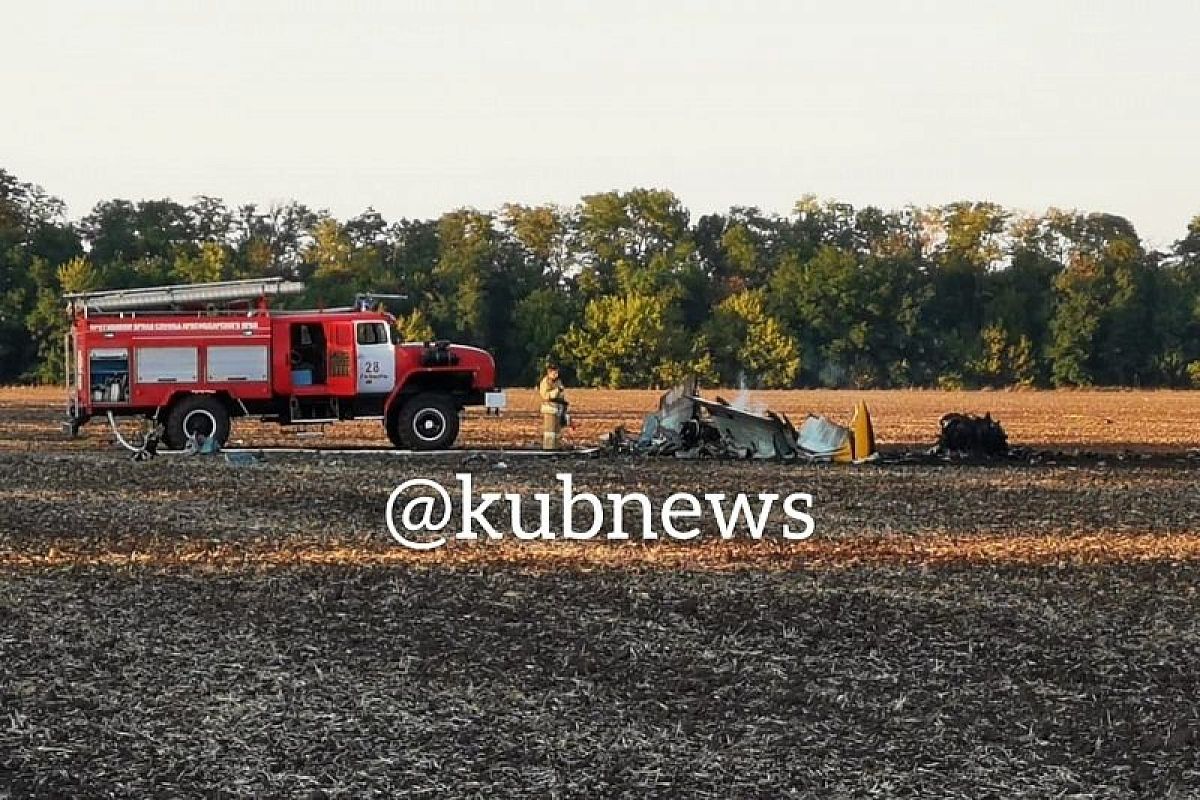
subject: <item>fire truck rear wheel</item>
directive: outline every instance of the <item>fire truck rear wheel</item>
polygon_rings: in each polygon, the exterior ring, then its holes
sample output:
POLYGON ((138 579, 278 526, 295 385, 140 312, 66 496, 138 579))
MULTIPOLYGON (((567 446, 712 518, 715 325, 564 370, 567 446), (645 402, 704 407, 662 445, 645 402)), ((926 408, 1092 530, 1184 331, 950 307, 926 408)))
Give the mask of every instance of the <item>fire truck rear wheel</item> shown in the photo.
POLYGON ((181 449, 186 445, 190 436, 196 433, 202 434, 206 437, 215 437, 220 445, 224 447, 230 432, 230 417, 224 405, 214 397, 197 395, 184 398, 171 410, 166 422, 164 434, 164 443, 171 449, 181 449))
POLYGON ((450 398, 444 395, 431 393, 418 395, 407 401, 393 418, 389 419, 388 430, 389 438, 396 447, 415 450, 432 450, 449 448, 455 441, 459 432, 459 419, 457 407, 450 398))

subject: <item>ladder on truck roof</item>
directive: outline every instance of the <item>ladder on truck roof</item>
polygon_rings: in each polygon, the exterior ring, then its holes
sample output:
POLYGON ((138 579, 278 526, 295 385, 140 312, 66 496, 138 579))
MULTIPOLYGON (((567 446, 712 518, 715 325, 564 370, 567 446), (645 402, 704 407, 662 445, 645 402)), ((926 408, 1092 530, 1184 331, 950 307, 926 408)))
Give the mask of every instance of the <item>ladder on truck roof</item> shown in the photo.
POLYGON ((252 300, 272 296, 300 294, 305 288, 303 282, 283 280, 280 276, 196 284, 175 285, 64 294, 70 308, 87 312, 110 312, 161 309, 252 300))

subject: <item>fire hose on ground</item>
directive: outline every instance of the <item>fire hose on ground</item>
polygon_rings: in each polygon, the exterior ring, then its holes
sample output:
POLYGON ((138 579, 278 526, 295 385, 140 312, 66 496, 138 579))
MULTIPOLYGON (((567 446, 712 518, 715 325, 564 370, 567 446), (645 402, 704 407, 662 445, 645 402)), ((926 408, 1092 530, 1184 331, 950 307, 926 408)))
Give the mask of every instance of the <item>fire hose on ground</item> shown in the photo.
POLYGON ((141 437, 141 443, 137 445, 132 444, 122 435, 117 426, 113 412, 111 410, 107 412, 107 417, 114 436, 119 444, 134 454, 132 458, 136 461, 142 461, 154 457, 157 453, 158 438, 157 431, 152 429, 143 433, 141 437))

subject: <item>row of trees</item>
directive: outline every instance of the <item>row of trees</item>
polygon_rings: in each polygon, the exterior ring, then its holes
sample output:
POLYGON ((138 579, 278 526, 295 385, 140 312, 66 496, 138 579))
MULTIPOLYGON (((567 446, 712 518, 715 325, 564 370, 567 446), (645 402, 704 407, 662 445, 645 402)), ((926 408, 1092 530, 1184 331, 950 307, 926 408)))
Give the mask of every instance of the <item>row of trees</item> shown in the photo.
POLYGON ((582 384, 614 387, 663 386, 692 371, 711 383, 773 387, 1200 385, 1200 216, 1169 252, 1147 251, 1130 222, 1118 216, 1052 210, 1040 216, 1021 216, 989 202, 962 202, 934 208, 889 210, 802 198, 787 217, 741 207, 695 219, 670 191, 639 189, 590 195, 573 207, 508 205, 494 213, 461 208, 435 219, 388 222, 372 209, 344 222, 296 203, 230 208, 218 199, 101 202, 79 221, 69 221, 62 201, 0 169, 0 381, 57 379, 61 372, 62 292, 277 275, 307 281, 306 304, 343 305, 359 291, 407 293, 397 324, 410 340, 445 336, 495 351, 505 384, 532 383, 544 356, 554 353, 582 384))

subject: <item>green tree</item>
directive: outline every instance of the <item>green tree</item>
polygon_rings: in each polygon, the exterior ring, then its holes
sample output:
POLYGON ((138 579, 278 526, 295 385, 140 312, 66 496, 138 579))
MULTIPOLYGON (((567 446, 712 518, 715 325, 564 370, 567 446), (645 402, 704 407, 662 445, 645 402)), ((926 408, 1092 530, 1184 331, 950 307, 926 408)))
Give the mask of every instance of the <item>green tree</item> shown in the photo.
POLYGON ((839 248, 824 245, 808 263, 786 257, 771 278, 769 308, 801 343, 806 380, 823 385, 887 386, 912 384, 923 378, 916 370, 924 358, 921 336, 931 294, 928 277, 915 255, 908 251, 860 257, 839 248))
POLYGON ((1161 333, 1164 343, 1165 357, 1177 362, 1174 370, 1164 370, 1164 378, 1176 385, 1200 385, 1200 214, 1191 220, 1186 235, 1174 244, 1172 256, 1158 277, 1155 307, 1162 310, 1161 333))
POLYGON ((435 327, 441 330, 453 331, 454 336, 474 345, 489 347, 497 340, 494 334, 500 321, 492 313, 496 308, 492 292, 498 257, 496 233, 491 215, 472 210, 464 209, 443 215, 438 230, 439 252, 433 276, 437 283, 437 293, 433 303, 435 327))
POLYGON ((313 240, 307 250, 307 260, 311 266, 311 273, 314 278, 335 281, 344 281, 352 277, 350 271, 351 243, 342 226, 332 217, 324 217, 318 220, 312 231, 313 240))
POLYGON ((82 293, 94 291, 101 288, 102 278, 101 274, 88 259, 81 256, 77 256, 58 267, 56 276, 58 284, 63 293, 82 293))
POLYGON ((30 375, 56 379, 64 319, 62 293, 72 287, 121 287, 276 275, 308 281, 309 296, 285 302, 345 305, 357 291, 404 292, 412 302, 397 324, 408 338, 443 335, 494 350, 502 381, 530 382, 545 351, 557 349, 588 383, 660 386, 690 372, 732 383, 740 374, 761 385, 1089 384, 1188 385, 1200 374, 1200 216, 1169 252, 1147 252, 1129 222, 1117 216, 1051 209, 1040 216, 1018 217, 990 202, 960 202, 929 209, 860 207, 805 195, 784 218, 743 206, 692 220, 687 208, 668 190, 639 188, 588 195, 573 207, 505 205, 495 214, 462 208, 430 220, 387 221, 371 208, 343 222, 294 202, 230 209, 218 198, 199 196, 186 205, 169 200, 104 200, 73 226, 62 201, 0 169, 0 381, 30 375))
POLYGON ((388 259, 388 272, 398 291, 406 292, 413 302, 427 303, 435 288, 434 271, 438 260, 439 244, 438 220, 404 220, 396 222, 389 227, 387 236, 390 255, 388 259))
POLYGON ((312 232, 321 218, 305 206, 295 202, 269 205, 265 211, 260 211, 256 204, 241 205, 233 216, 231 238, 234 251, 234 272, 245 277, 278 276, 289 278, 307 278, 312 266, 311 262, 306 263, 306 255, 312 243, 312 232))
POLYGON ((407 314, 399 316, 396 321, 396 328, 401 342, 423 342, 430 341, 436 338, 435 331, 420 308, 416 308, 407 314))
POLYGON ((508 233, 525 253, 534 271, 547 282, 553 284, 562 283, 575 265, 577 258, 577 237, 575 233, 576 220, 574 212, 550 205, 532 207, 515 204, 506 204, 502 209, 500 218, 508 233))
POLYGON ((1016 347, 1026 340, 1029 353, 1028 362, 1022 372, 1021 385, 1041 384, 1046 382, 1048 370, 1042 356, 1047 350, 1055 301, 1055 281, 1062 268, 1053 235, 1048 236, 1050 222, 1047 217, 1023 217, 1012 221, 1009 230, 1010 243, 1009 262, 1006 268, 991 270, 984 275, 984 326, 1000 326, 1016 347))
POLYGON ((689 228, 689 214, 675 195, 668 191, 647 189, 633 189, 626 193, 612 192, 584 197, 579 216, 582 271, 578 279, 581 291, 586 299, 618 291, 652 293, 671 289, 682 272, 701 272, 689 228))
POLYGON ((183 253, 177 255, 172 271, 174 281, 181 283, 199 283, 220 281, 230 278, 230 258, 225 246, 214 241, 205 241, 199 245, 199 251, 194 255, 183 253))
POLYGON ((19 180, 0 168, 0 381, 36 376, 41 352, 53 358, 61 348, 60 338, 54 351, 47 350, 48 326, 58 323, 61 315, 58 280, 54 267, 80 254, 82 249, 77 231, 64 220, 65 208, 62 201, 48 194, 39 186, 19 180))
POLYGON ((800 357, 798 344, 784 329, 778 320, 766 313, 764 293, 760 290, 748 290, 730 296, 717 307, 705 331, 717 373, 724 385, 741 385, 744 381, 761 388, 787 388, 793 385, 799 373, 800 357))
POLYGON ((36 259, 33 268, 41 287, 38 291, 36 303, 29 315, 27 324, 37 347, 38 363, 33 376, 44 382, 58 382, 64 378, 64 354, 63 339, 69 324, 63 297, 64 293, 88 292, 101 288, 101 274, 86 258, 76 257, 54 269, 44 260, 36 259))
POLYGON ((961 375, 967 364, 980 358, 981 331, 986 322, 986 282, 991 271, 1000 267, 1004 256, 1007 212, 993 203, 959 202, 926 210, 918 215, 924 250, 931 266, 933 297, 928 310, 929 330, 934 341, 933 348, 940 356, 937 372, 950 375, 961 375))
MULTIPOLYGON (((180 254, 194 252, 198 236, 193 226, 193 214, 189 208, 167 199, 133 202, 118 199, 99 203, 80 223, 83 234, 90 246, 89 256, 98 266, 117 265, 130 265, 138 262, 172 264, 180 254)), ((136 279, 137 270, 131 274, 136 279)))
POLYGON ((785 224, 777 216, 765 215, 757 208, 747 207, 734 207, 730 212, 719 242, 722 254, 712 274, 718 292, 722 297, 747 289, 757 289, 765 286, 781 255, 785 224))
POLYGON ((1094 214, 1062 217, 1055 223, 1069 243, 1066 266, 1055 279, 1056 302, 1048 351, 1055 385, 1139 385, 1154 376, 1159 345, 1154 334, 1156 327, 1151 308, 1153 271, 1130 223, 1118 216, 1094 214))
POLYGON ((505 359, 514 364, 515 381, 529 385, 537 380, 542 360, 554 350, 555 345, 571 324, 573 313, 570 298, 563 292, 554 288, 539 288, 519 300, 513 314, 513 322, 505 351, 505 359))
POLYGON ((1031 341, 1024 335, 1013 337, 1001 324, 991 324, 982 329, 980 355, 970 366, 973 379, 980 384, 996 387, 1011 386, 1030 387, 1036 381, 1036 364, 1031 341))
POLYGON ((657 368, 671 359, 672 351, 666 319, 666 304, 662 297, 639 295, 599 297, 587 304, 581 321, 571 326, 559 341, 556 351, 565 364, 573 368, 579 381, 585 385, 618 388, 653 386, 658 383, 657 368))
POLYGON ((1077 271, 1073 271, 1056 281, 1056 286, 1063 295, 1056 308, 1048 352, 1054 386, 1088 386, 1094 384, 1095 376, 1092 364, 1092 355, 1102 307, 1101 303, 1089 286, 1089 281, 1079 279, 1077 271))

